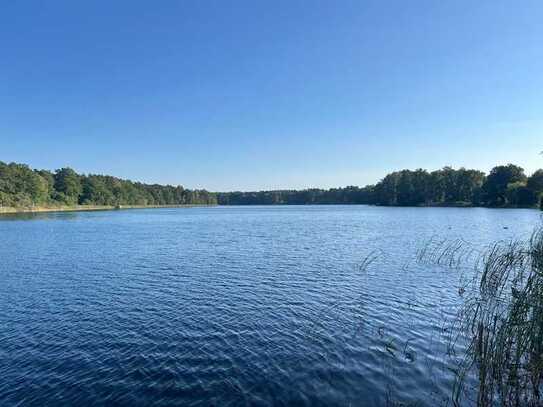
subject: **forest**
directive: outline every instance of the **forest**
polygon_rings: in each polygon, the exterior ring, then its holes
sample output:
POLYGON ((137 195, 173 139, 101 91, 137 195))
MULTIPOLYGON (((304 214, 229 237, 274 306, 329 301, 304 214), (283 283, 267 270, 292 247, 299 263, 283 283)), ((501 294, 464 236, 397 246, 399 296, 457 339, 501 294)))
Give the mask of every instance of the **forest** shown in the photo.
POLYGON ((376 184, 363 187, 352 186, 325 190, 321 189, 264 191, 256 192, 231 192, 218 194, 218 204, 223 205, 314 204, 367 204, 389 206, 476 206, 499 207, 541 207, 543 194, 543 170, 539 170, 530 176, 525 175, 524 168, 511 164, 494 167, 488 175, 480 171, 465 168, 455 169, 448 167, 430 172, 422 169, 397 171, 389 174, 376 184))
POLYGON ((161 185, 150 185, 121 179, 111 176, 89 174, 89 175, 78 174, 72 168, 63 168, 52 172, 45 170, 33 170, 28 165, 13 163, 7 164, 0 161, 0 206, 9 207, 59 206, 88 205, 110 206, 131 205, 181 205, 204 204, 217 204, 216 195, 204 190, 191 190, 185 189, 181 186, 161 185))
POLYGON ((11 207, 94 205, 116 206, 125 205, 185 205, 200 204, 215 205, 334 204, 365 204, 389 206, 475 206, 498 207, 542 207, 543 189, 543 170, 539 170, 528 177, 522 167, 511 164, 494 167, 488 175, 478 170, 448 167, 430 172, 422 169, 391 172, 376 184, 363 187, 349 186, 344 188, 242 192, 213 193, 205 190, 191 190, 178 186, 139 183, 105 175, 79 174, 70 168, 62 168, 53 172, 46 170, 33 170, 28 165, 13 163, 7 164, 0 161, 0 206, 11 207))

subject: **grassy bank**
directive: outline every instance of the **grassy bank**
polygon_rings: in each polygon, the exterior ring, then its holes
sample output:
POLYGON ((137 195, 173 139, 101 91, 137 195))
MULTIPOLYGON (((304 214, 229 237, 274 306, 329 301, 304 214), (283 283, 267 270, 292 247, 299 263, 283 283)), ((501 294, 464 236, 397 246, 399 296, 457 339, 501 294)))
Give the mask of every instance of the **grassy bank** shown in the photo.
POLYGON ((164 208, 184 208, 200 206, 212 206, 210 205, 196 205, 192 204, 190 205, 128 205, 112 206, 90 205, 80 205, 68 206, 64 205, 58 206, 43 206, 21 207, 0 207, 0 214, 33 213, 56 212, 68 212, 91 211, 123 210, 126 209, 141 209, 164 208))

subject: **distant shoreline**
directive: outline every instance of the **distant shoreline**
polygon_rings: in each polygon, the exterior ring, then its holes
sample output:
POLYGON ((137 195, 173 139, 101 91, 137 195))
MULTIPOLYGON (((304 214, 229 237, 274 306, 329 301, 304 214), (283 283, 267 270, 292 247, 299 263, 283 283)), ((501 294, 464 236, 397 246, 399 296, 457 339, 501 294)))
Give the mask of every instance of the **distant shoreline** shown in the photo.
POLYGON ((523 168, 512 164, 495 166, 488 175, 481 171, 463 168, 455 169, 448 167, 430 172, 422 169, 397 171, 390 173, 374 185, 321 189, 255 191, 211 192, 204 189, 194 190, 186 189, 181 186, 150 184, 125 180, 108 175, 80 174, 67 167, 54 171, 31 169, 27 164, 7 163, 0 162, 0 213, 109 210, 117 209, 118 204, 125 208, 183 207, 187 205, 263 205, 360 204, 384 206, 414 207, 423 206, 450 207, 543 208, 543 168, 527 177, 523 168))
POLYGON ((75 212, 98 211, 125 210, 126 209, 147 209, 170 208, 179 208, 202 207, 216 206, 218 205, 196 204, 188 204, 186 205, 127 205, 111 206, 89 205, 60 206, 48 207, 41 206, 27 207, 22 207, 18 208, 14 207, 0 207, 0 215, 8 214, 31 213, 65 212, 75 212))
POLYGON ((309 206, 358 205, 370 206, 388 208, 474 208, 497 209, 532 209, 537 210, 537 207, 502 206, 500 207, 478 206, 462 203, 451 204, 447 205, 443 204, 418 205, 414 206, 388 205, 363 204, 343 203, 328 203, 324 204, 314 203, 307 203, 303 204, 250 204, 224 205, 196 204, 174 205, 129 205, 109 206, 91 205, 59 206, 49 207, 39 206, 14 208, 16 207, 0 207, 0 216, 4 215, 42 213, 63 212, 77 212, 106 211, 136 209, 184 208, 199 207, 231 207, 236 206, 240 207, 263 206, 267 206, 271 207, 278 206, 309 206))
POLYGON ((510 205, 502 206, 497 206, 475 205, 473 204, 460 202, 456 203, 441 203, 413 205, 388 205, 369 203, 359 203, 337 202, 332 203, 276 203, 272 204, 262 203, 249 204, 245 203, 227 204, 219 204, 216 206, 227 207, 235 206, 240 207, 263 206, 328 206, 340 205, 343 206, 366 206, 386 208, 473 208, 496 209, 530 209, 539 210, 538 206, 514 206, 510 205))

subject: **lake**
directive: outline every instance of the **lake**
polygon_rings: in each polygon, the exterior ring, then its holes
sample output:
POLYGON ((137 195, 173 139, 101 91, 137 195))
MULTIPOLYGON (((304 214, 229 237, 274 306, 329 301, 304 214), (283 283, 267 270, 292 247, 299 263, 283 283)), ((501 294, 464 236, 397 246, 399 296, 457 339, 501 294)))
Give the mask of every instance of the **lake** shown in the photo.
POLYGON ((272 207, 219 207, 133 210, 5 216, 0 221, 0 405, 86 405, 90 404, 143 405, 308 405, 337 406, 380 405, 396 402, 433 406, 447 403, 453 378, 445 354, 445 325, 453 317, 458 305, 458 272, 417 262, 417 252, 431 239, 462 239, 479 248, 499 239, 527 238, 541 221, 541 211, 529 210, 467 208, 392 208, 361 206, 276 206, 272 207), (376 259, 367 267, 361 267, 369 254, 376 259))

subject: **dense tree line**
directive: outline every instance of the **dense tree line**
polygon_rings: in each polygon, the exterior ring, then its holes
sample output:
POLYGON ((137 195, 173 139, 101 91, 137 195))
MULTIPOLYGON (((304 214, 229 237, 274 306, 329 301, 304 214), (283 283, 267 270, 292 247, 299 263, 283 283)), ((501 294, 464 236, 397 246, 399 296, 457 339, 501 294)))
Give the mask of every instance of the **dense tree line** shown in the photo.
POLYGON ((217 199, 215 194, 202 190, 191 190, 185 189, 181 186, 161 185, 155 184, 151 185, 120 179, 112 176, 79 174, 70 168, 63 168, 53 172, 42 170, 33 170, 26 165, 13 163, 7 164, 0 161, 0 206, 15 207, 23 207, 57 205, 106 205, 110 206, 129 205, 172 205, 195 204, 217 204, 217 199))
POLYGON ((374 187, 374 203, 385 205, 414 206, 419 205, 441 205, 464 204, 479 206, 502 207, 508 206, 519 207, 532 207, 540 204, 543 190, 543 171, 539 170, 528 178, 521 167, 510 164, 494 167, 488 175, 476 170, 469 170, 462 168, 457 170, 447 167, 437 171, 429 172, 420 169, 415 171, 403 170, 388 175, 374 187))
POLYGON ((246 192, 211 193, 204 190, 188 190, 180 186, 143 184, 105 175, 79 174, 69 168, 63 168, 52 172, 44 170, 33 170, 26 165, 13 163, 7 164, 0 161, 0 206, 22 207, 56 205, 172 205, 195 204, 247 205, 302 204, 369 204, 390 206, 463 205, 498 207, 533 207, 542 205, 543 189, 543 170, 539 170, 528 177, 522 168, 511 164, 493 168, 488 175, 480 171, 461 168, 457 170, 449 167, 430 172, 422 169, 397 171, 389 174, 376 184, 364 187, 349 186, 344 188, 246 192))
POLYGON ((293 205, 310 204, 365 204, 370 203, 372 194, 372 189, 367 187, 363 188, 353 186, 349 186, 344 188, 337 188, 326 190, 321 189, 293 190, 260 191, 258 192, 240 192, 218 193, 218 201, 219 205, 262 205, 285 204, 293 205))
POLYGON ((462 168, 456 170, 449 167, 430 172, 422 169, 414 170, 403 170, 389 174, 376 184, 361 188, 353 186, 326 190, 320 189, 274 191, 218 193, 218 203, 224 205, 313 204, 369 204, 391 206, 417 206, 434 205, 453 206, 451 205, 502 207, 534 207, 542 204, 543 190, 543 170, 538 170, 528 178, 521 167, 510 164, 496 167, 487 175, 480 171, 462 168))

